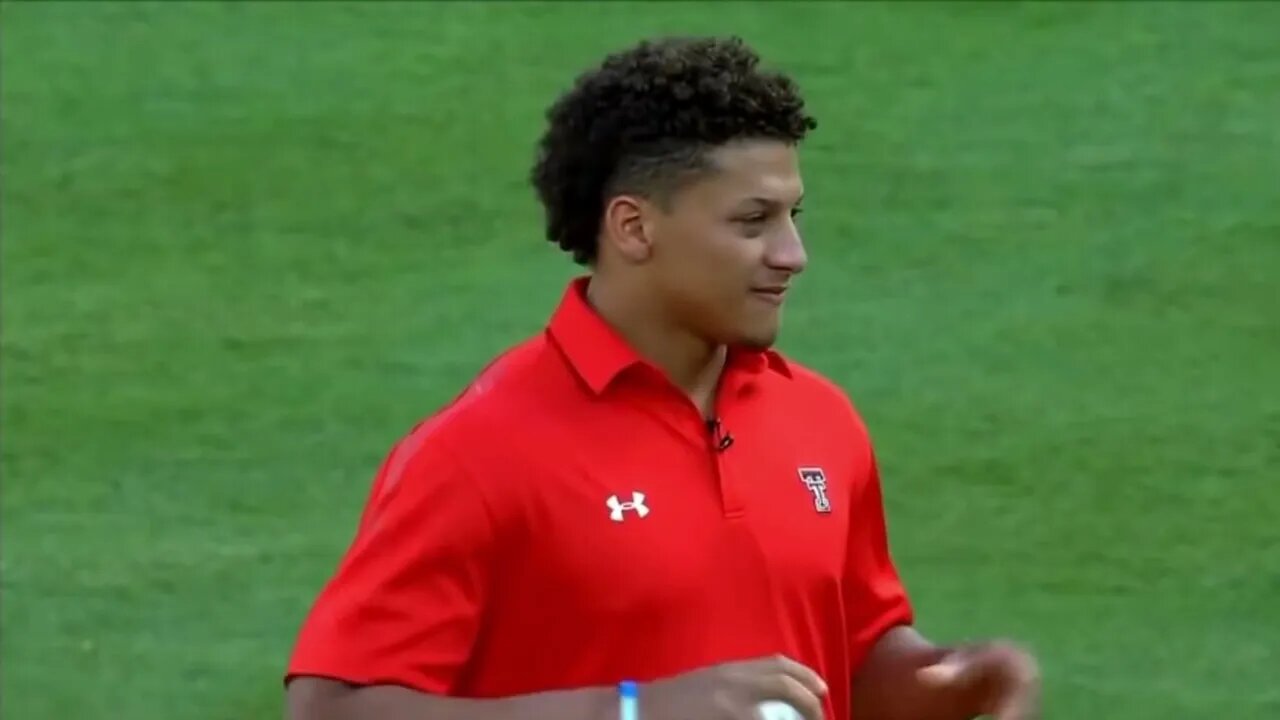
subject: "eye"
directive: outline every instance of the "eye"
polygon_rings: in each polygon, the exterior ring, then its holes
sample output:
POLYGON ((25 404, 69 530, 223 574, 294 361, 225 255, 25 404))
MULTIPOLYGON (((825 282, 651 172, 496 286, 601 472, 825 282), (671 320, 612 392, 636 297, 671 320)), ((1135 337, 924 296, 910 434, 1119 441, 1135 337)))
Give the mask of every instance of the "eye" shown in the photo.
POLYGON ((804 213, 804 208, 800 207, 791 208, 790 215, 793 219, 799 216, 804 213))
POLYGON ((754 213, 752 214, 736 218, 734 221, 738 227, 738 231, 743 237, 750 238, 754 238, 763 234, 765 227, 769 220, 769 215, 762 213, 754 213))

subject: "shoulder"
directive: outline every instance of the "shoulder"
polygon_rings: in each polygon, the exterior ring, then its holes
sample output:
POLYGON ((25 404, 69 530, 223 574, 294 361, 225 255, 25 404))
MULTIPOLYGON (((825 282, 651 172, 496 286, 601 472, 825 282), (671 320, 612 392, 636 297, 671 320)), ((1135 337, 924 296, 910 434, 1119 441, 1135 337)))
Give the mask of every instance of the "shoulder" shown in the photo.
POLYGON ((539 334, 505 350, 492 359, 445 405, 424 418, 409 432, 401 443, 412 447, 429 445, 436 446, 449 446, 464 450, 475 441, 492 437, 495 424, 507 424, 515 421, 515 416, 528 410, 527 398, 531 393, 555 384, 560 374, 557 359, 544 334, 539 334))
POLYGON ((849 394, 839 383, 818 371, 786 356, 784 360, 791 375, 788 389, 797 410, 831 423, 844 430, 852 431, 864 438, 867 434, 867 428, 859 411, 849 394))
POLYGON ((792 375, 791 384, 799 401, 805 405, 796 412, 807 412, 806 419, 815 420, 830 444, 828 449, 832 456, 842 458, 843 476, 848 478, 854 493, 879 483, 874 442, 867 425, 853 399, 837 382, 817 371, 795 362, 787 360, 792 375))
POLYGON ((496 356, 446 404, 423 418, 395 442, 384 465, 381 484, 386 490, 408 478, 418 483, 438 483, 453 478, 473 483, 484 473, 482 460, 487 456, 498 454, 531 420, 531 413, 537 413, 538 397, 547 397, 548 391, 566 384, 564 366, 542 333, 508 348, 496 356))

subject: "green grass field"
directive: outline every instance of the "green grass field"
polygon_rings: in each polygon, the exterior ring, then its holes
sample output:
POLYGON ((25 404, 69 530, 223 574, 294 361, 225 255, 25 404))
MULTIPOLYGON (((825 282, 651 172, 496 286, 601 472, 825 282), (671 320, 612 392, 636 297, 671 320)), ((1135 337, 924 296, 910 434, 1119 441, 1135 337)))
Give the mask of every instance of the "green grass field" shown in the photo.
POLYGON ((861 408, 879 444, 895 551, 927 632, 944 641, 1007 633, 1035 647, 1047 673, 1047 719, 1280 718, 1280 95, 1280 4, 619 4, 615 5, 5 3, 3 15, 3 717, 18 720, 93 718, 232 720, 280 716, 279 676, 299 620, 348 541, 377 462, 400 433, 444 402, 495 352, 539 329, 575 268, 541 236, 540 213, 525 180, 544 105, 601 54, 653 33, 740 33, 801 82, 822 125, 804 150, 811 268, 791 302, 783 349, 841 382, 861 408))

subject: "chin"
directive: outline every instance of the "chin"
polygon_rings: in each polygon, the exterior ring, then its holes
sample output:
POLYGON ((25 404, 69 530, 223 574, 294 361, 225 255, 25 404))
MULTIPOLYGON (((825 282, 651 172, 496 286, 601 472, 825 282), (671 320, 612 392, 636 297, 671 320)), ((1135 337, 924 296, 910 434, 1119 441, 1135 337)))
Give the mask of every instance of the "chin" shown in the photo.
POLYGON ((739 336, 734 345, 753 351, 762 351, 770 349, 775 345, 778 333, 774 331, 767 332, 745 333, 739 336))

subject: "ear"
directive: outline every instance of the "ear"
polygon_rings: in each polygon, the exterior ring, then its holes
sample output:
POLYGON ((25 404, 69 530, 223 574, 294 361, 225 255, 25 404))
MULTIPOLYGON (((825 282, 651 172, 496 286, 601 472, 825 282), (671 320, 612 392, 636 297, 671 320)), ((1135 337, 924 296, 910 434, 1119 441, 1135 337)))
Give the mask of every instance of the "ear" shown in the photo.
POLYGON ((632 195, 618 195, 611 198, 606 205, 603 215, 601 245, 608 245, 613 253, 628 263, 637 264, 647 261, 652 253, 652 241, 646 217, 650 205, 645 199, 632 195))

